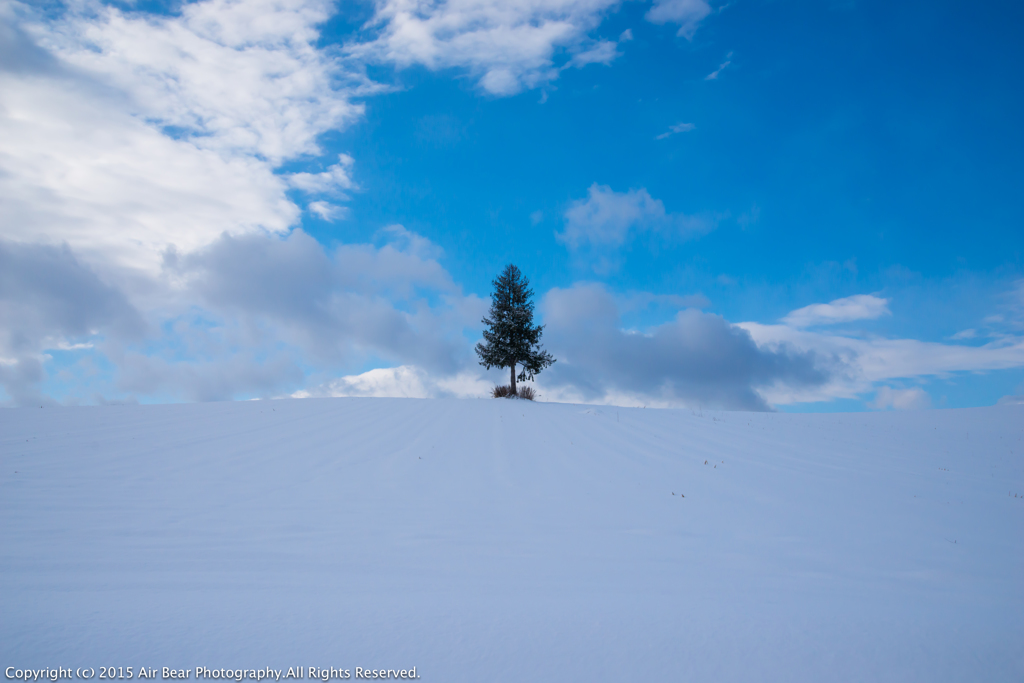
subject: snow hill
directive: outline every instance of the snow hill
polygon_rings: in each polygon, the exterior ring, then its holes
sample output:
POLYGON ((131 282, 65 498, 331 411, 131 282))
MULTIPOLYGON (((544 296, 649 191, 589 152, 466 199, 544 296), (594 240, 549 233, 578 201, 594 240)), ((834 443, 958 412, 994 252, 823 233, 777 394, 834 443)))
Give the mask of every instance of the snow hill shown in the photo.
POLYGON ((629 409, 495 400, 311 399, 180 405, 0 410, 0 666, 129 667, 228 668, 308 667, 416 669, 422 681, 1024 681, 1024 406, 866 414, 768 414, 629 409))

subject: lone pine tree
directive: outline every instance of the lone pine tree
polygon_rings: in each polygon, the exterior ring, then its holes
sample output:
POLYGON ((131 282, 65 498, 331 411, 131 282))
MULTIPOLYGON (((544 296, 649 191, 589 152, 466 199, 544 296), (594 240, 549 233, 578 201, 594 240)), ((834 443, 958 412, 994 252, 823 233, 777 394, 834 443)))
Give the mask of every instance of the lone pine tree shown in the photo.
POLYGON ((511 395, 516 395, 517 365, 522 368, 518 375, 519 381, 532 380, 534 376, 555 362, 551 354, 543 350, 539 343, 543 327, 533 325, 533 292, 529 287, 529 282, 515 265, 509 264, 492 283, 494 287, 489 315, 481 320, 488 327, 483 331, 484 342, 476 344, 476 351, 481 360, 480 364, 488 369, 510 367, 510 383, 511 395))

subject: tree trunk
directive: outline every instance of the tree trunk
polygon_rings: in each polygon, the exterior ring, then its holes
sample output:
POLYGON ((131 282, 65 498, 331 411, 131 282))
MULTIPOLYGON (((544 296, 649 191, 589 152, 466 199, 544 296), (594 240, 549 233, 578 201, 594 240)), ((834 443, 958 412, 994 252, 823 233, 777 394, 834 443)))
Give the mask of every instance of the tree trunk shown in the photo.
POLYGON ((515 369, 516 365, 514 362, 511 366, 511 378, 510 385, 512 394, 515 395, 517 394, 516 380, 516 376, 515 369))

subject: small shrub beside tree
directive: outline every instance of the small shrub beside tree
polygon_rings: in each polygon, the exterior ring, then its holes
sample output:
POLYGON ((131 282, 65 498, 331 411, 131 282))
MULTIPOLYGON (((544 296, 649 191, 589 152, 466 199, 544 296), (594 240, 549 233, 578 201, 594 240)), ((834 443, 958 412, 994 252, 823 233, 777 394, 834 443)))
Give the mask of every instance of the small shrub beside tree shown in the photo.
POLYGON ((514 394, 512 391, 510 385, 500 385, 494 387, 492 391, 492 397, 497 398, 509 398, 518 396, 518 398, 529 400, 534 400, 536 396, 535 390, 531 387, 526 385, 520 386, 514 394))
POLYGON ((517 397, 533 400, 535 395, 531 386, 517 387, 517 381, 533 380, 534 376, 553 364, 557 360, 540 346, 543 327, 533 325, 533 292, 529 287, 529 282, 515 265, 509 264, 492 283, 494 287, 489 315, 481 320, 486 327, 483 333, 484 341, 476 345, 475 349, 480 359, 480 364, 489 369, 493 367, 510 368, 510 385, 494 387, 493 397, 517 397), (517 366, 520 370, 517 376, 517 366))

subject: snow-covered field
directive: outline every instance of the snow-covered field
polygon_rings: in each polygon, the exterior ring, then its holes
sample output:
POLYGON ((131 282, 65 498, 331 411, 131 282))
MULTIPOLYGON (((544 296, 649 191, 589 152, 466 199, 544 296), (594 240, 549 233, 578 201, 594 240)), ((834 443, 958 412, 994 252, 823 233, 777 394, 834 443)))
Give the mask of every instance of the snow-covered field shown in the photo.
POLYGON ((182 405, 0 410, 0 665, 18 667, 259 667, 415 668, 423 681, 1024 681, 1024 406, 898 413, 830 414, 700 413, 487 400, 309 399, 182 405))

